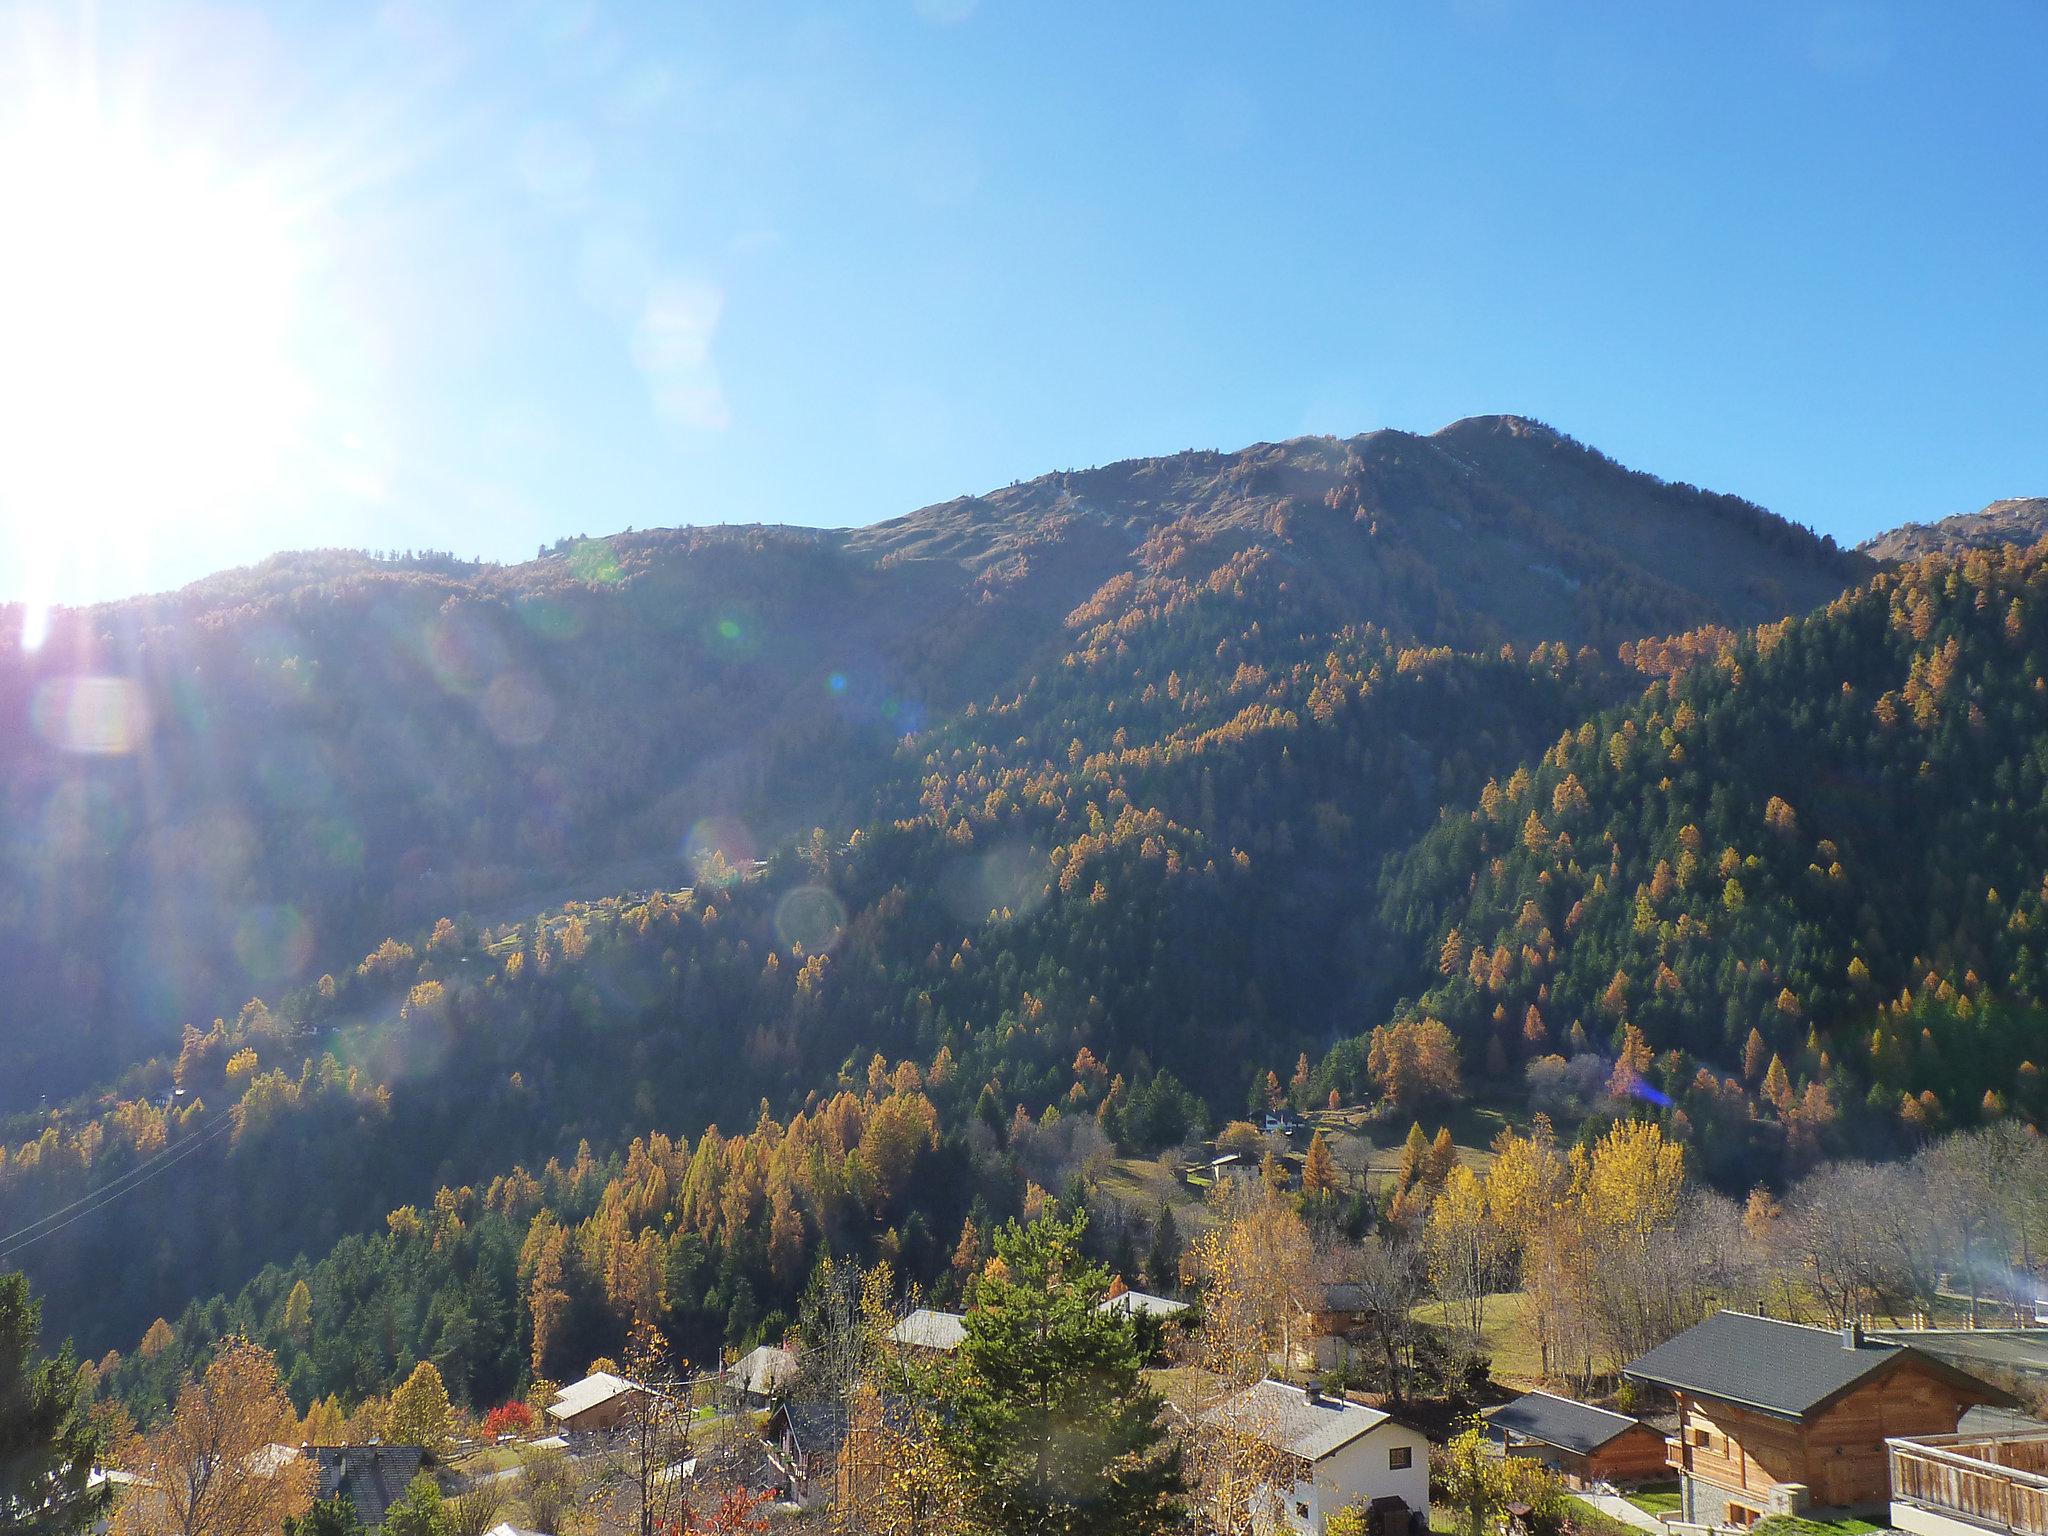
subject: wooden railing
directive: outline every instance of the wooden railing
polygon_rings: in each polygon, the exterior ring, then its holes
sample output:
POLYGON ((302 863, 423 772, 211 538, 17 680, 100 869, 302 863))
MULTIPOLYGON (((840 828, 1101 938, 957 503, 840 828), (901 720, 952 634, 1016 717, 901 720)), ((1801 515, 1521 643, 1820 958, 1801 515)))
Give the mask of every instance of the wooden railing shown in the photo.
POLYGON ((2000 1437, 1950 1435, 1887 1440, 1892 1498, 2025 1536, 2048 1536, 2048 1436, 2000 1437))

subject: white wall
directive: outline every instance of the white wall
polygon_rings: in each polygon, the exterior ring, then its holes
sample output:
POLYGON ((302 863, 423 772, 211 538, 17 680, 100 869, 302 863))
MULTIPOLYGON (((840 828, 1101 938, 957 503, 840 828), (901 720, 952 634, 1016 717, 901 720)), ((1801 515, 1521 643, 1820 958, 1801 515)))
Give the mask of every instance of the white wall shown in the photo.
POLYGON ((1429 1491, 1429 1443, 1419 1431, 1391 1422, 1383 1423, 1316 1464, 1314 1481, 1297 1483, 1286 1494, 1282 1512, 1285 1528, 1311 1536, 1321 1536, 1329 1519, 1349 1505, 1391 1495, 1399 1497, 1426 1523, 1429 1491), (1389 1467, 1390 1450, 1405 1446, 1410 1450, 1410 1467, 1398 1470, 1389 1467), (1306 1518, 1297 1513, 1297 1503, 1308 1505, 1306 1518))

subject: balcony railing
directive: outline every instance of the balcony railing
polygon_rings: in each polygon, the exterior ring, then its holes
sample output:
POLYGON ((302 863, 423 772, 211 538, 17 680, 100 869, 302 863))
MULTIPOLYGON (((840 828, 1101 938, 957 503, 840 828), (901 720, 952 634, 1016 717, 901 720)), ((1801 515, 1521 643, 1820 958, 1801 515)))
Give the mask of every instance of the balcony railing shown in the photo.
POLYGON ((2048 1435, 2005 1437, 1950 1435, 1887 1440, 1892 1498, 1981 1525, 2031 1536, 2048 1536, 2048 1435))

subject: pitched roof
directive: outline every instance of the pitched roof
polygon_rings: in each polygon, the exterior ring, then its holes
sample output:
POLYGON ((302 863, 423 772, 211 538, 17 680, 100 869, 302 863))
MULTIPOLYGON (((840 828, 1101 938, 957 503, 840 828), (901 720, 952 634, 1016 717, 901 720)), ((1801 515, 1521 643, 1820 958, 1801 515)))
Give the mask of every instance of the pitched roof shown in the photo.
POLYGON ((761 1345, 742 1357, 731 1369, 730 1376, 743 1390, 757 1396, 771 1396, 788 1386, 798 1374, 798 1365, 794 1353, 780 1346, 761 1345))
POLYGON ((1519 1437, 1580 1454, 1589 1454, 1641 1424, 1639 1419, 1537 1390, 1504 1405, 1487 1410, 1484 1416, 1491 1425, 1519 1437))
POLYGON ((1201 1422, 1238 1428, 1269 1445, 1310 1462, 1319 1461, 1391 1420, 1387 1413, 1345 1400, 1320 1394, 1313 1398, 1303 1389, 1268 1379, 1257 1383, 1201 1415, 1201 1422))
POLYGON ((1863 1337, 1849 1344, 1841 1331, 1806 1326, 1744 1313, 1722 1311, 1628 1364, 1623 1374, 1640 1381, 1781 1416, 1801 1419, 1904 1354, 1914 1354, 1932 1367, 1936 1363, 1894 1344, 1863 1337))
POLYGON ((1098 1311, 1140 1314, 1161 1318, 1168 1318, 1188 1310, 1188 1303, 1136 1290, 1129 1290, 1107 1298, 1098 1306, 1098 1311))
POLYGON ((388 1507, 402 1498, 408 1485, 420 1474, 424 1452, 419 1447, 390 1445, 308 1446, 303 1452, 316 1462, 315 1499, 326 1500, 341 1494, 349 1499, 364 1527, 372 1529, 382 1526, 388 1507))
POLYGON ((1348 1282, 1331 1282, 1322 1287, 1321 1310, 1328 1312, 1359 1313, 1371 1311, 1371 1307, 1363 1286, 1348 1282))
POLYGON ((965 1337, 965 1318, 958 1314, 921 1308, 910 1313, 891 1331, 890 1338, 898 1344, 947 1352, 956 1350, 965 1337))
POLYGON ((569 1420, 593 1408, 609 1402, 622 1395, 639 1390, 635 1384, 610 1372, 595 1372, 561 1391, 547 1409, 549 1415, 560 1420, 569 1420))

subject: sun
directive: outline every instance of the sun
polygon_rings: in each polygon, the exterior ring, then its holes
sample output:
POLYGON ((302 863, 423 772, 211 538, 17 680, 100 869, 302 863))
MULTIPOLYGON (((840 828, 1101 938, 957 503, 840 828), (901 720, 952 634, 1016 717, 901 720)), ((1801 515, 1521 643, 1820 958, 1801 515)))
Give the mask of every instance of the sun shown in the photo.
POLYGON ((227 175, 198 148, 163 142, 134 122, 108 121, 88 106, 44 103, 0 112, 0 347, 0 518, 35 564, 142 566, 145 549, 198 519, 245 517, 301 429, 310 390, 293 354, 295 304, 303 263, 288 203, 258 177, 227 175))

